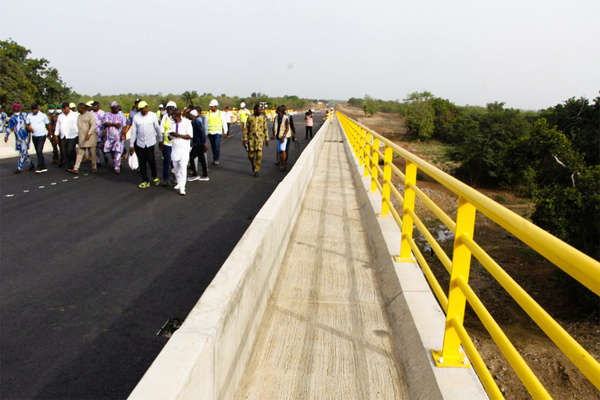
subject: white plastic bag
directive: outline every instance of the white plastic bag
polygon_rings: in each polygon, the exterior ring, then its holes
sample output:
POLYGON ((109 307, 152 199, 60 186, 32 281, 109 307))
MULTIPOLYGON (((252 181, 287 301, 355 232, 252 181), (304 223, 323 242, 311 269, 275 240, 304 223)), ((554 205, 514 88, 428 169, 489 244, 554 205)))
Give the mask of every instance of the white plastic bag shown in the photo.
POLYGON ((134 171, 138 169, 139 165, 138 158, 136 153, 133 153, 133 154, 129 156, 128 161, 129 166, 132 171, 134 171))

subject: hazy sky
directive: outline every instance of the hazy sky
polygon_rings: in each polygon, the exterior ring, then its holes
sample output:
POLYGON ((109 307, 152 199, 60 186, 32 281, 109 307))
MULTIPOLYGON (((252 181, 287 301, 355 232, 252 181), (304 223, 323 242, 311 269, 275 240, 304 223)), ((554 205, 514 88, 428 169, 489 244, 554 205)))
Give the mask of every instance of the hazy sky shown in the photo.
POLYGON ((556 104, 571 96, 596 97, 600 88, 600 0, 547 0, 359 1, 235 1, 139 0, 56 1, 28 0, 3 6, 0 12, 0 38, 11 38, 31 49, 33 57, 46 57, 59 70, 64 80, 79 93, 163 92, 176 93, 188 90, 246 96, 255 90, 273 95, 294 94, 305 97, 344 99, 366 95, 387 99, 401 99, 414 90, 427 90, 460 104, 484 104, 498 99, 513 107, 536 109, 556 104))

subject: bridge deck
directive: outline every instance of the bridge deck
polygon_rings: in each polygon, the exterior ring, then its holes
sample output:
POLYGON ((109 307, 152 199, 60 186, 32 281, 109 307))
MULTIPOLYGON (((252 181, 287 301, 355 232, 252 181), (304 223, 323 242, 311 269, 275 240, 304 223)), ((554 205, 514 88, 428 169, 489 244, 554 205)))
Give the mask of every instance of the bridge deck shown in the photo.
POLYGON ((339 127, 335 123, 326 132, 325 142, 286 253, 280 273, 237 395, 236 399, 339 399, 400 399, 408 397, 402 374, 392 354, 389 328, 372 266, 373 257, 365 239, 365 226, 361 218, 359 201, 339 127))

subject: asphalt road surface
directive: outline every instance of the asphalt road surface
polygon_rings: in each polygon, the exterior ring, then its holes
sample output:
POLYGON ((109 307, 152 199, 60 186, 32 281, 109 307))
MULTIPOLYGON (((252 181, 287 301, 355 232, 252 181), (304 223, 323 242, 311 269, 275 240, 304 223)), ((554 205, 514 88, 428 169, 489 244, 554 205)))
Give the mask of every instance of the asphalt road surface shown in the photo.
MULTIPOLYGON (((46 174, 38 175, 30 172, 14 175, 15 159, 0 160, 0 220, 1 224, 0 265, 0 399, 121 399, 127 397, 168 339, 155 334, 166 320, 173 317, 184 318, 197 301, 260 208, 284 176, 275 165, 275 147, 273 142, 265 149, 260 178, 250 175, 250 164, 241 143, 240 128, 235 126, 233 137, 222 144, 221 167, 209 169, 210 182, 188 182, 186 197, 179 196, 172 189, 157 187, 141 190, 137 188, 140 178, 125 165, 119 177, 104 169, 97 175, 89 174, 89 163, 83 165, 77 178, 52 165, 46 174)), ((303 114, 294 117, 300 145, 291 144, 291 160, 296 160, 305 144, 303 114)), ((321 118, 316 118, 315 132, 321 123, 321 118)))

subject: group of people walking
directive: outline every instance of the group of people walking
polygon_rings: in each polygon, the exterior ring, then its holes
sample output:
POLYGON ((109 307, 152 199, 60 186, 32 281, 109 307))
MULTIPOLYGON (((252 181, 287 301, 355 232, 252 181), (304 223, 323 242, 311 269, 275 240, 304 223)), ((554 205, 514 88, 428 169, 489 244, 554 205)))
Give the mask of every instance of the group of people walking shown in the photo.
MULTIPOLYGON (((169 101, 165 108, 161 105, 157 113, 150 111, 148 103, 137 98, 128 116, 124 114, 119 104, 113 101, 108 112, 101 110, 99 102, 93 100, 86 103, 64 103, 59 107, 48 105, 48 115, 41 111, 37 104, 31 105, 31 113, 22 113, 20 104, 13 104, 13 115, 9 118, 0 108, 0 129, 5 130, 5 143, 13 132, 15 137, 15 147, 19 155, 15 173, 21 173, 29 160, 31 170, 41 174, 47 171, 43 150, 45 140, 49 140, 53 148, 53 163, 73 174, 78 174, 81 164, 86 158, 90 160, 92 173, 96 173, 101 166, 108 168, 109 160, 115 174, 120 174, 122 161, 129 157, 130 166, 138 169, 142 180, 138 187, 143 190, 153 185, 170 186, 174 175, 174 189, 181 195, 185 195, 187 181, 208 181, 208 143, 211 147, 213 167, 220 166, 221 141, 230 137, 232 119, 230 110, 221 111, 217 100, 213 99, 205 116, 199 107, 189 106, 180 111, 175 102, 169 101), (162 155, 162 177, 158 177, 155 150, 157 143, 162 155), (29 145, 33 141, 37 157, 37 167, 28 153, 29 145), (127 135, 129 133, 129 148, 125 148, 127 135)), ((237 116, 242 128, 242 143, 247 152, 253 176, 259 177, 262 160, 263 146, 269 146, 269 131, 266 116, 260 104, 255 105, 252 114, 242 102, 237 116)), ((286 171, 290 142, 296 138, 292 116, 286 113, 286 106, 279 106, 273 119, 271 138, 277 141, 277 163, 282 171, 286 171)), ((306 139, 312 138, 312 110, 305 113, 306 139)))

